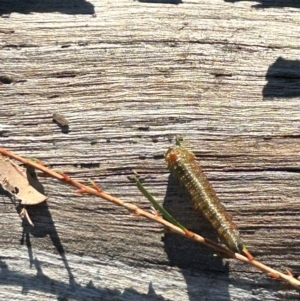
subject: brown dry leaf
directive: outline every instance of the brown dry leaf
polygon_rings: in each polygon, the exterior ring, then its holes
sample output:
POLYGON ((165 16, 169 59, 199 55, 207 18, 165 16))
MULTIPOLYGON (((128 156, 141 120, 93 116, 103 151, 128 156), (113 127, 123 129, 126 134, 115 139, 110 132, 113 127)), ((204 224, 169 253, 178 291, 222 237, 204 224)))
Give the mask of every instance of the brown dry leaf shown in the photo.
POLYGON ((38 204, 46 200, 48 198, 42 194, 35 189, 29 184, 26 173, 26 170, 15 164, 10 160, 4 156, 0 155, 0 183, 5 190, 12 195, 16 196, 20 201, 21 199, 21 204, 26 205, 33 205, 38 204))

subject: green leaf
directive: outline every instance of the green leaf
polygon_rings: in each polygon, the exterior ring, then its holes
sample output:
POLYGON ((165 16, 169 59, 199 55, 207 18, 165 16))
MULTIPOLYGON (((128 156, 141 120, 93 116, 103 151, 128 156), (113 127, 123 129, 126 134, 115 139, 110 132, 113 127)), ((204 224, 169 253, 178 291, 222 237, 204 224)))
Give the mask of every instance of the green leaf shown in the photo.
POLYGON ((175 145, 177 146, 181 146, 181 143, 179 138, 177 136, 176 139, 175 145))
POLYGON ((155 209, 161 213, 166 220, 180 228, 185 231, 186 230, 188 230, 182 225, 167 211, 166 211, 164 207, 157 202, 154 198, 144 187, 136 176, 133 176, 133 179, 136 183, 138 188, 141 192, 151 203, 155 209))

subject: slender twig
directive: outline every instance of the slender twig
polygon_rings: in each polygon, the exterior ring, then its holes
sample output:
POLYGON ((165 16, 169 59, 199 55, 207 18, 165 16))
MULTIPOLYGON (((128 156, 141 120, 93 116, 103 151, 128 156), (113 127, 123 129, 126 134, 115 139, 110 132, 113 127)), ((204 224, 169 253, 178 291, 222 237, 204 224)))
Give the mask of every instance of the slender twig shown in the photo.
POLYGON ((64 173, 60 174, 41 164, 28 160, 5 149, 0 148, 0 153, 5 156, 12 158, 41 171, 50 176, 68 184, 78 188, 77 193, 87 193, 98 196, 116 205, 124 207, 130 212, 137 216, 142 216, 148 219, 163 225, 173 232, 185 236, 212 248, 222 255, 230 258, 234 258, 251 265, 263 272, 267 273, 270 277, 283 280, 287 282, 296 289, 300 290, 300 281, 294 277, 289 271, 285 274, 270 267, 254 259, 250 259, 238 253, 235 253, 220 245, 191 231, 184 229, 184 230, 167 221, 157 214, 153 214, 146 211, 133 204, 125 202, 103 191, 93 181, 92 183, 94 188, 87 186, 72 179, 64 173))

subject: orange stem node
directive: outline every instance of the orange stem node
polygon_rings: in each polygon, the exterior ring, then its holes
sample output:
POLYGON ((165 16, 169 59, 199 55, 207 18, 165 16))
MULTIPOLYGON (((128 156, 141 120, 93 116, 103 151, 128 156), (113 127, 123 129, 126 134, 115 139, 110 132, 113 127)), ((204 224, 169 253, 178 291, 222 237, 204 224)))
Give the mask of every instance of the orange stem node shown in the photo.
POLYGON ((249 260, 252 260, 250 261, 254 260, 254 258, 251 253, 247 250, 243 250, 243 252, 249 260))
POLYGON ((97 192, 102 192, 103 190, 98 186, 100 185, 98 185, 92 180, 90 180, 94 188, 97 192))
POLYGON ((268 273, 269 276, 274 279, 279 279, 280 277, 281 276, 277 273, 272 272, 268 273))
POLYGON ((64 177, 63 178, 66 182, 70 182, 71 180, 69 176, 67 175, 65 174, 67 173, 62 173, 60 174, 64 177))

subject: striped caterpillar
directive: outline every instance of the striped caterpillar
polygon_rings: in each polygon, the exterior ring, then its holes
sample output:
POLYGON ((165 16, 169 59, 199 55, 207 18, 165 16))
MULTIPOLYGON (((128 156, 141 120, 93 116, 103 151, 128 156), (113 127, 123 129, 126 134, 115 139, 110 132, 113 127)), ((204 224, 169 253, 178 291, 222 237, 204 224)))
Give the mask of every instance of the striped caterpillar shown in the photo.
POLYGON ((231 251, 241 253, 250 254, 247 250, 239 234, 237 227, 233 221, 231 216, 226 212, 225 208, 221 203, 214 190, 202 170, 199 164, 196 162, 194 154, 188 151, 179 145, 176 145, 168 150, 165 155, 165 158, 168 164, 168 167, 171 173, 189 193, 194 207, 196 210, 201 212, 217 232, 219 237, 231 251))

